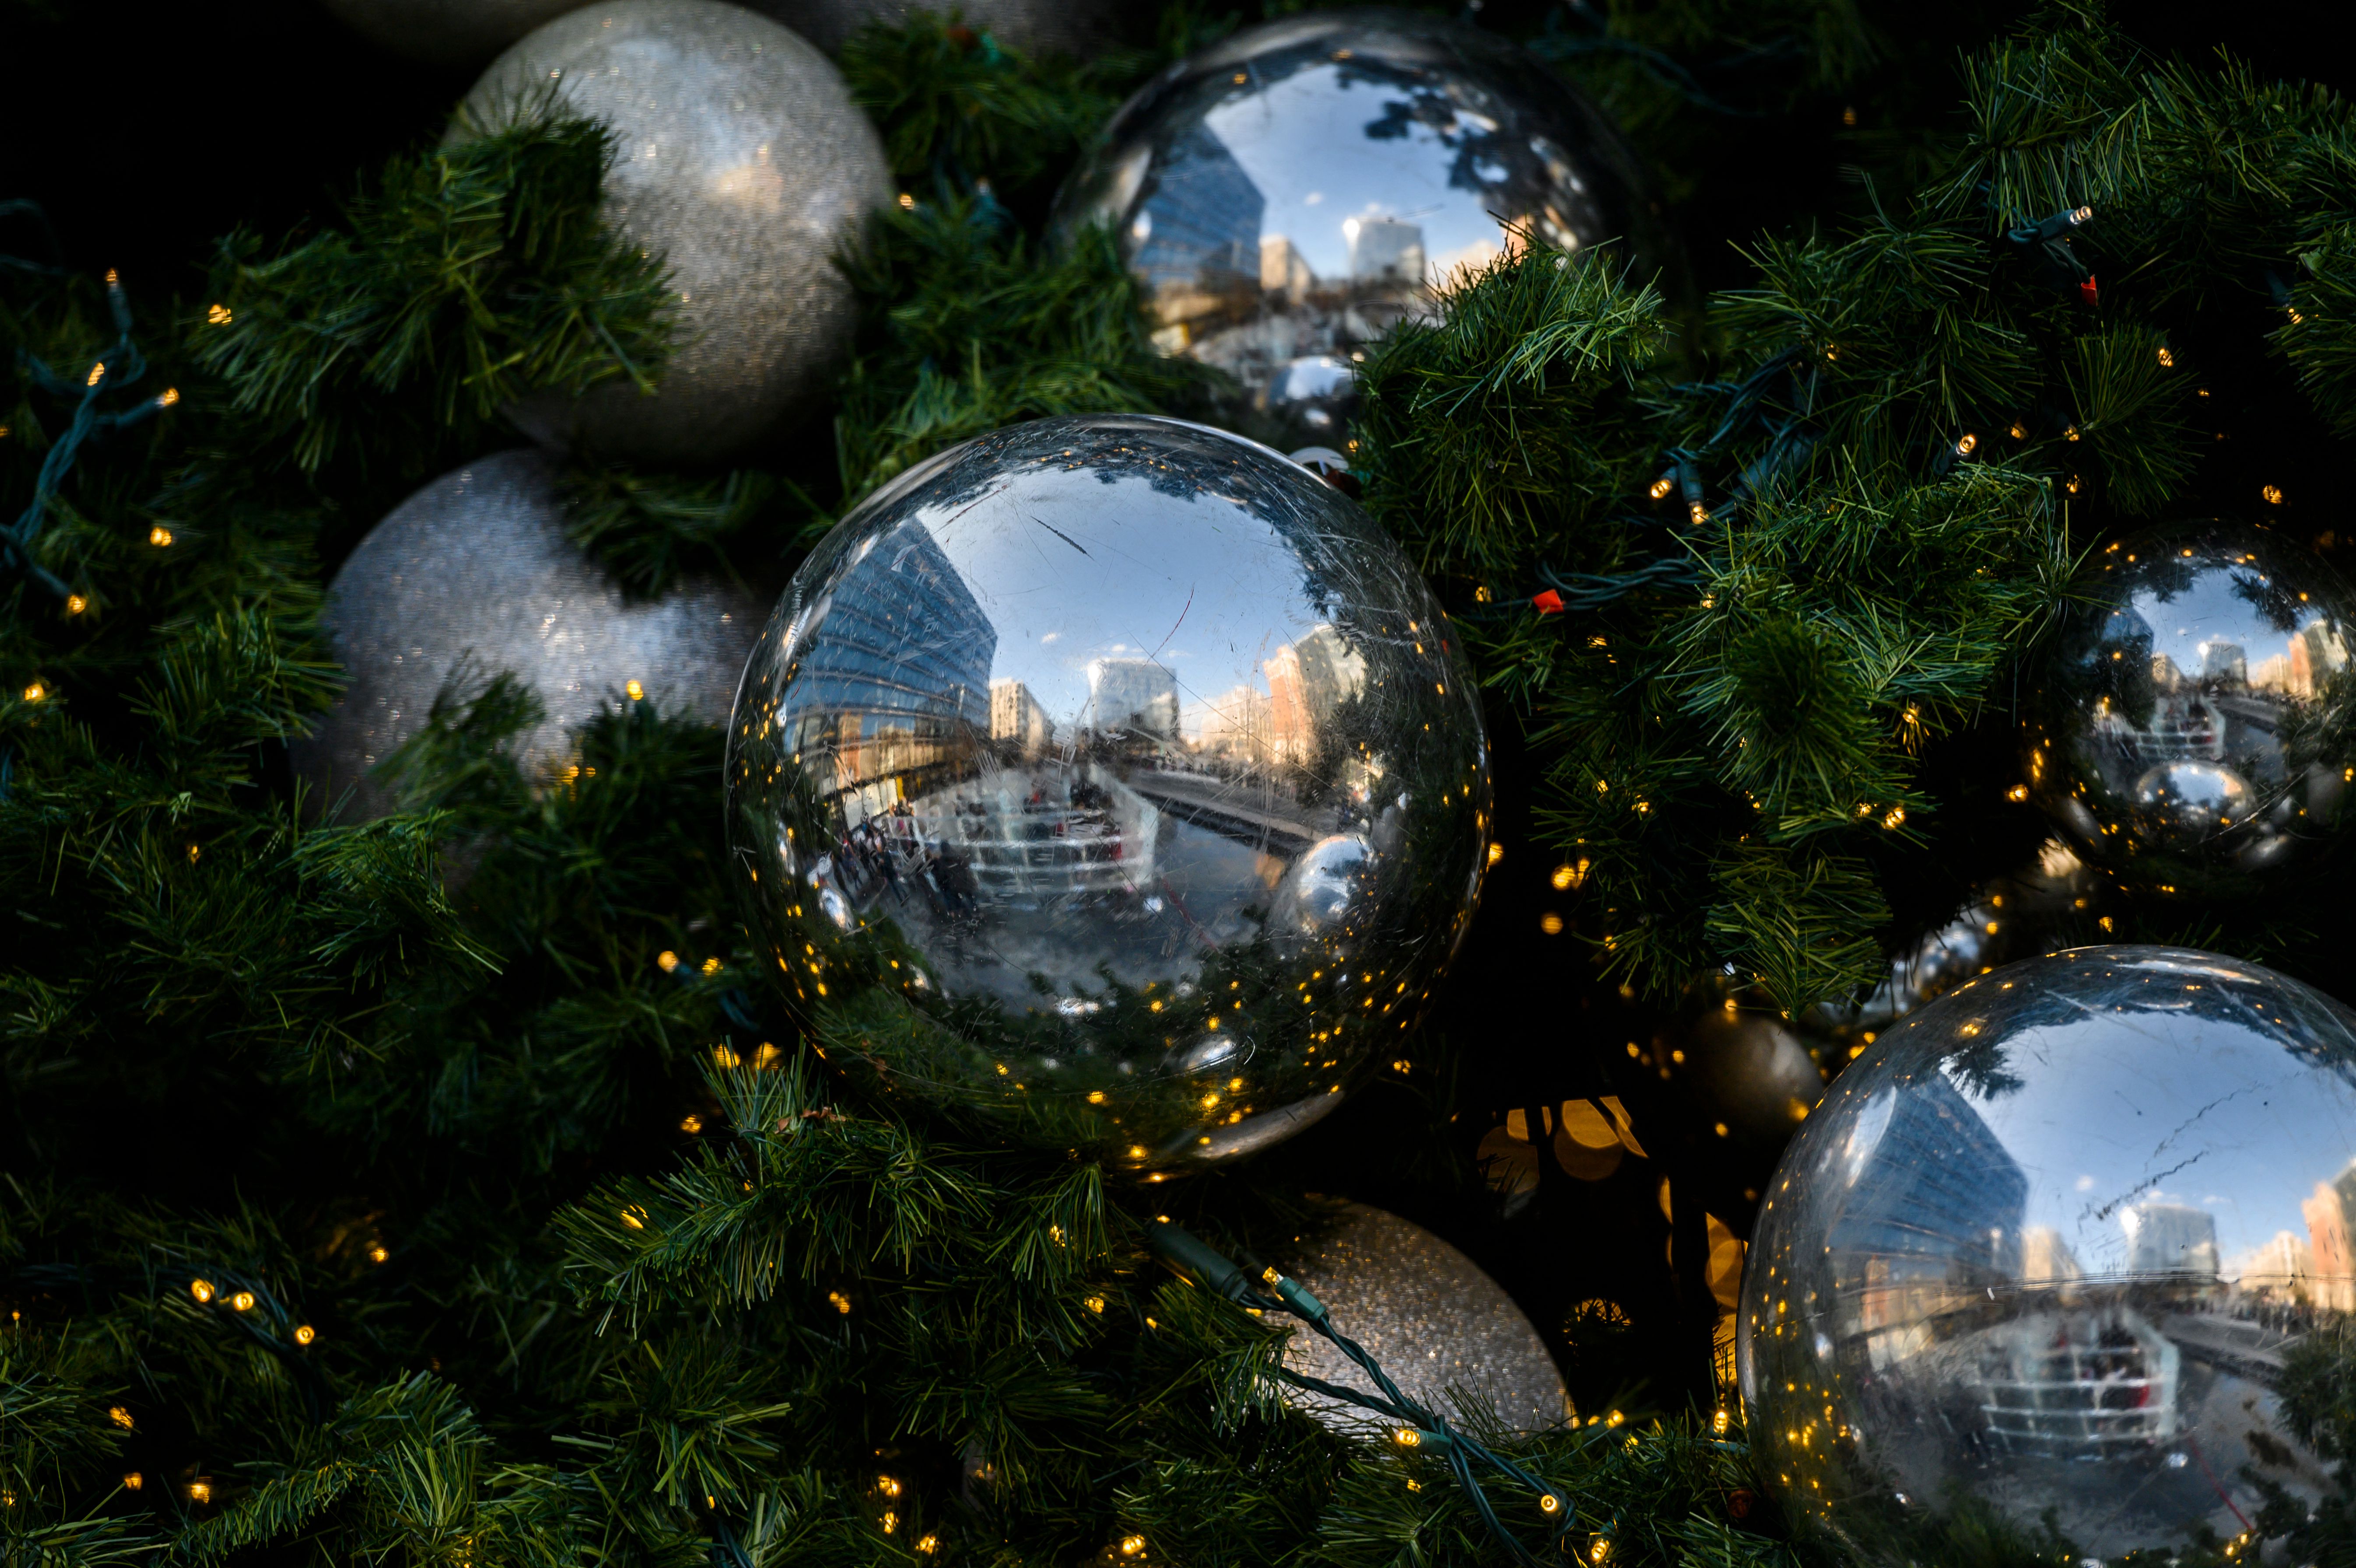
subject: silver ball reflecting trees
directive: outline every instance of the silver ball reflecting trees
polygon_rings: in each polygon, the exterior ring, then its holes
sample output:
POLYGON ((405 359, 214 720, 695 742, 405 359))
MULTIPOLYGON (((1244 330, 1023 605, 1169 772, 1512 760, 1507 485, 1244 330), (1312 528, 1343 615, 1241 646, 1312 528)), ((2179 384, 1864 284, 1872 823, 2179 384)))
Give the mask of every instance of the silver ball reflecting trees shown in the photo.
POLYGON ((1419 1013, 1469 921, 1483 865, 1489 789, 1481 712, 1452 631, 1405 556, 1349 499, 1275 453, 1207 428, 1140 415, 1038 421, 971 442, 913 468, 845 519, 802 566, 746 668, 732 724, 728 775, 730 833, 775 968, 831 1061, 930 1104, 1142 1172, 1227 1158, 1276 1142, 1329 1112, 1419 1013))
MULTIPOLYGON (((1463 1253, 1427 1230, 1387 1211, 1352 1203, 1344 1223, 1298 1266, 1293 1277, 1329 1308, 1336 1329, 1365 1349, 1408 1398, 1435 1411, 1462 1413, 1449 1390, 1466 1391, 1489 1406, 1509 1430, 1530 1431, 1558 1425, 1572 1415, 1561 1376, 1538 1333, 1509 1295, 1463 1253)), ((1364 1372, 1323 1336, 1297 1328, 1284 1351, 1284 1365, 1297 1373, 1377 1394, 1364 1372)), ((1336 1431, 1388 1437, 1391 1429, 1362 1408, 1310 1391, 1288 1390, 1288 1400, 1336 1431)))
POLYGON ((1158 342, 1236 373, 1252 399, 1251 432, 1284 448, 1337 440, 1351 411, 1351 367, 1364 347, 1402 319, 1430 314, 1437 289, 1529 240, 1573 251, 1612 240, 1642 277, 1670 264, 1676 250, 1633 157, 1611 125, 1575 91, 1506 42, 1468 26, 1397 10, 1319 11, 1248 29, 1170 69, 1128 101, 1058 198, 1058 226, 1111 225, 1159 324, 1158 342))
POLYGON ((783 26, 718 0, 602 0, 541 27, 502 55, 466 97, 460 123, 493 124, 552 85, 564 109, 604 122, 616 136, 604 216, 629 241, 664 256, 680 293, 680 344, 651 399, 625 383, 596 388, 577 401, 542 396, 514 412, 533 437, 659 463, 706 463, 737 453, 814 408, 849 343, 853 319, 852 290, 834 261, 893 195, 882 142, 830 62, 783 26))
POLYGON ((2314 1506, 2330 1483, 2285 1417, 2278 1391, 2301 1339, 2356 1305, 2356 1013, 2279 974, 2211 954, 2149 947, 2092 947, 2031 959, 1967 981, 1895 1025, 1842 1076, 1786 1151, 1755 1228, 1740 1312, 1740 1377, 1755 1456, 1794 1509, 1833 1527, 1869 1560, 1949 1561, 1944 1532, 2038 1538, 2048 1513, 2076 1552, 2101 1559, 2241 1535, 2277 1487, 2294 1505, 2314 1506))
POLYGON ((2087 859, 2133 881, 2192 896, 2244 894, 2298 873, 2315 844, 2335 830, 2356 760, 2356 674, 2351 674, 2349 641, 2356 633, 2356 596, 2313 552, 2262 528, 2215 524, 2132 538, 2096 556, 2089 603, 2060 646, 2047 677, 2042 722, 2031 731, 2026 766, 2030 788, 2087 859))
POLYGON ((352 793, 346 821, 380 816, 392 802, 369 772, 423 728, 445 683, 513 673, 540 698, 544 720, 517 741, 516 754, 527 772, 544 772, 568 752, 570 732, 608 703, 637 696, 719 721, 767 607, 734 585, 691 577, 651 602, 629 603, 566 533, 552 462, 539 452, 516 451, 482 458, 426 485, 390 514, 356 549, 331 582, 323 623, 351 684, 315 733, 294 746, 294 763, 327 806, 352 793))

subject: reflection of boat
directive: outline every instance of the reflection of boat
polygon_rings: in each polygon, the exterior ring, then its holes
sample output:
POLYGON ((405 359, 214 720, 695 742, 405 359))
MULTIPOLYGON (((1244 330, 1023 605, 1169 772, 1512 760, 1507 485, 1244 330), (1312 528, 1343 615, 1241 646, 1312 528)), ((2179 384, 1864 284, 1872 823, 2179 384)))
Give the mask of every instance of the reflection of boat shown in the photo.
POLYGON ((2138 1313, 2122 1306, 2098 1309, 2032 1313, 1988 1331, 1977 1345, 1976 1391, 1988 1443, 2000 1452, 2072 1459, 2109 1458, 2175 1437, 2181 1352, 2138 1313))

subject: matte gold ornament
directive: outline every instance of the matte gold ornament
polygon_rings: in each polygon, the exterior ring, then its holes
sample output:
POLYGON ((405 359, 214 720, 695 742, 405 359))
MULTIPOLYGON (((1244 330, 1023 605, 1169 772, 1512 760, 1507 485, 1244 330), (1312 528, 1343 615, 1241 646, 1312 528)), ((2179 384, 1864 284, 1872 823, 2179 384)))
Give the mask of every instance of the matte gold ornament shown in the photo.
POLYGON ((1471 27, 1401 10, 1312 12, 1248 29, 1166 71, 1124 105, 1058 198, 1057 226, 1109 225, 1146 293, 1162 346, 1234 372, 1249 396, 1243 427, 1281 447, 1339 443, 1354 405, 1353 374, 1365 347, 1398 322, 1431 315, 1437 292, 1530 240, 1579 252, 1611 241, 1641 278, 1673 265, 1676 250, 1633 156, 1607 121, 1577 91, 1507 42, 1471 27))
POLYGON ((2263 528, 2208 524, 2144 535, 2110 546, 2094 559, 2086 585, 2091 599, 2060 645, 2047 678, 2041 720, 2029 732, 2025 783, 2087 860, 2135 883, 2188 896, 2247 894, 2297 875, 2338 827, 2348 784, 2356 774, 2356 678, 2351 678, 2350 646, 2356 596, 2313 552, 2263 528))
POLYGON ((1740 1377, 1754 1456, 1793 1507, 1837 1531, 1868 1561, 1950 1562, 1997 1528, 2037 1539, 2049 1520, 2079 1552, 2099 1560, 2229 1542, 2249 1531, 2274 1488, 2301 1515, 2331 1493, 2325 1463, 2300 1442, 2280 1403, 2286 1360, 2356 1304, 2356 1012, 2283 976, 2211 953, 2127 946, 2081 948, 2005 966, 1965 982, 1893 1025, 1840 1078, 1786 1151, 1756 1223, 1739 1316, 1740 1377))
MULTIPOLYGON (((1439 1236, 1392 1213, 1352 1203, 1345 1221, 1292 1275, 1330 1310, 1336 1329, 1365 1349, 1411 1401, 1454 1417, 1465 1413, 1450 1391, 1471 1392, 1512 1430, 1533 1431, 1561 1424, 1571 1418, 1571 1404, 1548 1349, 1520 1307, 1479 1265, 1439 1236)), ((1290 1371, 1380 1396, 1363 1372, 1323 1337, 1296 1328, 1283 1355, 1290 1371)), ((1365 1409, 1312 1392, 1287 1388, 1287 1400, 1337 1431, 1388 1438, 1392 1427, 1365 1409)))
POLYGON ((1481 712, 1452 630, 1398 547, 1341 493, 1273 452, 1223 432, 1162 418, 1107 415, 1034 421, 971 442, 914 468, 847 517, 802 566, 747 667, 733 720, 728 771, 730 834, 778 978, 830 1060, 884 1089, 1141 1173, 1224 1160, 1277 1142, 1331 1112, 1419 1016, 1470 919, 1485 859, 1489 789, 1481 712))
POLYGON ((327 10, 371 42, 387 50, 426 64, 455 68, 478 65, 536 27, 579 6, 584 0, 322 0, 327 10))
POLYGON ((334 806, 351 792, 343 820, 381 816, 393 802, 369 772, 423 727, 437 694, 459 677, 458 694, 500 672, 514 674, 541 699, 544 720, 515 741, 515 755, 528 773, 547 775, 568 761, 573 731, 607 705, 642 699, 723 721, 736 678, 767 605, 732 583, 690 576, 652 602, 628 602, 566 534, 552 460, 536 451, 515 451, 479 459, 426 485, 390 514, 355 549, 330 583, 324 624, 351 684, 314 733, 293 747, 294 764, 322 805, 334 806))
POLYGON ((849 345, 854 317, 851 288, 835 262, 893 194, 881 140, 830 61, 778 23, 719 0, 603 0, 542 27, 500 56, 466 99, 461 124, 494 123, 552 87, 564 108, 604 122, 615 133, 615 162, 606 183, 605 218, 628 240, 665 258, 679 293, 680 345, 651 399, 626 384, 600 386, 578 400, 542 396, 512 412, 533 438, 650 462, 691 464, 731 457, 815 411, 849 345))

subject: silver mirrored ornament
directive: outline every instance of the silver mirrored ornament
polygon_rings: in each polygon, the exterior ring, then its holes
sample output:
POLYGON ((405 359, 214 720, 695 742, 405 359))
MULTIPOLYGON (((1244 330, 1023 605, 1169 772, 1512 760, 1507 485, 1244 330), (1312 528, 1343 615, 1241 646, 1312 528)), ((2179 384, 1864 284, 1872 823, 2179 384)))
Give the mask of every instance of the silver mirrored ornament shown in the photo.
POLYGON ((2148 947, 2094 947, 2025 961, 1969 980, 1899 1022, 1840 1077, 1784 1155, 1755 1229, 1739 1320, 1740 1386, 1762 1471, 1798 1510, 1834 1527, 1870 1561, 1942 1561, 1942 1533, 1998 1528, 2035 1540, 2048 1516, 2076 1552, 2098 1559, 2230 1540, 2250 1529, 2272 1486, 2311 1507, 2327 1488, 2324 1468, 2283 1417, 2281 1373, 2306 1334, 2356 1305, 2356 1013, 2284 976, 2212 954, 2148 947))
POLYGON ((396 54, 431 65, 459 67, 478 65, 541 25, 578 7, 584 0, 322 0, 327 9, 370 42, 396 54))
POLYGON ((628 602, 567 534, 552 460, 536 451, 515 451, 479 459, 426 485, 384 518, 348 557, 329 586, 323 624, 351 684, 312 736, 294 744, 293 760, 320 805, 332 807, 350 790, 345 821, 380 816, 393 802, 369 772, 423 727, 436 697, 457 677, 455 696, 500 672, 513 673, 541 699, 545 719, 513 744, 526 773, 544 773, 566 763, 571 732, 606 705, 637 698, 723 722, 737 676, 766 615, 767 604, 731 583, 691 576, 654 601, 628 602))
POLYGON ((938 4, 924 4, 917 0, 758 0, 756 6, 831 55, 839 55, 852 34, 866 26, 905 27, 918 11, 929 11, 964 26, 1021 53, 1036 57, 1058 53, 1084 59, 1102 50, 1113 37, 1109 5, 1103 0, 944 0, 938 4))
POLYGON ((1481 712, 1452 631, 1398 548, 1349 500, 1280 455, 1223 432, 1156 417, 1106 415, 1033 421, 967 443, 911 470, 846 517, 800 569, 746 668, 730 731, 729 827, 776 971, 832 1061, 893 1090, 1141 1171, 1226 1158, 1272 1144, 1327 1113, 1419 1013, 1469 921, 1483 865, 1489 789, 1481 712))
POLYGON ((1821 1003, 1803 1019, 1801 1033, 1808 1039, 1836 1046, 1832 1065, 1862 1053, 1881 1029, 1965 980, 2011 960, 2064 944, 2052 939, 2056 932, 2081 923, 2096 901, 2099 884, 2079 857, 2060 839, 2048 839, 2035 862, 2017 875, 1996 879, 1951 921, 1921 937, 1892 957, 1881 980, 1867 994, 1851 1001, 1821 1003))
POLYGON ((2029 731, 2029 785, 2087 860, 2143 885, 2163 886, 2188 896, 2247 893, 2300 870, 2308 848, 2335 831, 2356 756, 2356 677, 2351 677, 2349 642, 2356 603, 2340 579, 2308 549, 2262 528, 2217 524, 2147 535, 2109 547, 2095 558, 2083 607, 2048 670, 2041 721, 2029 731))
MULTIPOLYGON (((1441 1413, 1462 1413, 1459 1392, 1489 1408, 1510 1430, 1533 1431, 1563 1424, 1573 1413, 1558 1371, 1543 1340, 1514 1300, 1467 1256, 1430 1232, 1383 1211, 1352 1203, 1344 1222, 1292 1275, 1329 1309, 1337 1331, 1360 1343, 1410 1399, 1441 1413)), ((1307 1328, 1295 1328, 1284 1352, 1284 1365, 1298 1373, 1380 1396, 1364 1372, 1330 1342, 1307 1328)), ((1336 1431, 1387 1438, 1393 1426, 1360 1407, 1309 1391, 1287 1388, 1286 1399, 1336 1431)))
POLYGON ((1507 42, 1466 25, 1398 10, 1313 12, 1249 28, 1169 69, 1124 105, 1058 198, 1057 227, 1108 224, 1145 291, 1162 345, 1235 373, 1252 402, 1242 422, 1279 446, 1338 443, 1352 410, 1352 368, 1368 344, 1402 320, 1431 315, 1437 291, 1530 240, 1575 251, 1612 240, 1642 277, 1672 264, 1676 249, 1633 155, 1609 123, 1576 91, 1507 42))
POLYGON ((836 261, 894 194, 881 140, 831 62, 779 24, 718 0, 603 0, 542 27, 500 56, 466 99, 460 126, 496 124, 552 87, 563 107, 610 126, 616 147, 605 187, 605 219, 628 241, 664 258, 680 295, 678 346, 651 398, 625 383, 602 384, 577 400, 541 395, 510 412, 533 438, 651 462, 701 463, 738 453, 816 408, 850 342, 855 302, 836 261))

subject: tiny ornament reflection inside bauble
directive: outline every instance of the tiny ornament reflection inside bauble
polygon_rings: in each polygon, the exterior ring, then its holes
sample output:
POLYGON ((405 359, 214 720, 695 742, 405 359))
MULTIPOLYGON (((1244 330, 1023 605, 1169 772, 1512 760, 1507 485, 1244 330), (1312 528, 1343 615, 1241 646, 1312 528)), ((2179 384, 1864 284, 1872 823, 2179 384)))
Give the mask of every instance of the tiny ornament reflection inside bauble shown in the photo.
POLYGON ((608 704, 639 699, 723 722, 737 677, 766 615, 766 604, 732 583, 689 577, 654 601, 628 602, 568 535, 552 460, 536 451, 514 451, 480 459, 426 485, 389 515, 354 550, 332 581, 323 623, 350 685, 312 736, 294 744, 294 762, 323 806, 342 805, 344 821, 373 819, 391 807, 391 794, 369 773, 423 728, 445 685, 461 699, 500 672, 514 675, 539 698, 545 718, 514 742, 514 754, 528 773, 545 775, 567 763, 573 731, 608 704))
POLYGON ((2248 895, 2309 869, 2322 841, 2335 834, 2356 762, 2356 678, 2351 676, 2350 641, 2356 629, 2356 596, 2314 552, 2264 528, 2213 524, 2147 534, 2107 547, 2090 563, 2084 604, 2056 650, 2025 758, 2029 786, 2088 860, 2136 884, 2191 897, 2248 895))
POLYGON ((2356 1303, 2356 1013, 2286 976, 2214 954, 2152 947, 2092 947, 2030 959, 1969 980, 1897 1023, 1841 1076, 1783 1156, 1755 1227, 1739 1318, 1740 1377, 1754 1456, 1794 1509, 1833 1527, 1868 1561, 1954 1562, 1993 1534, 2039 1538, 2056 1529, 2077 1556, 2165 1555, 2237 1538, 2279 1499, 2302 1517, 2335 1486, 2284 1408, 2285 1368, 2356 1303))
MULTIPOLYGON (((1513 1299, 1468 1257, 1432 1232, 1388 1212, 1352 1203, 1344 1221, 1294 1273, 1294 1278, 1329 1309, 1335 1330, 1361 1345, 1410 1400, 1452 1418, 1468 1413, 1453 1395, 1469 1394, 1513 1431, 1537 1431, 1565 1424, 1573 1413, 1559 1371, 1537 1331, 1513 1299)), ((1296 1328, 1283 1355, 1290 1371, 1381 1397, 1362 1371, 1323 1336, 1296 1328)), ((1309 1391, 1287 1388, 1285 1398, 1331 1428, 1360 1435, 1387 1437, 1393 1426, 1361 1407, 1309 1391)))
POLYGON ((734 455, 815 410, 850 342, 855 302, 836 261, 893 195, 882 142, 831 62, 779 24, 719 0, 603 0, 542 27, 499 57, 468 95, 458 122, 463 127, 498 124, 552 87, 561 108, 603 122, 615 134, 604 216, 626 241, 664 259, 679 296, 678 345, 652 398, 624 383, 602 385, 577 400, 543 394, 512 412, 534 438, 650 462, 696 463, 734 455))
POLYGON ((993 43, 1032 57, 1061 55, 1087 59, 1113 41, 1111 7, 1107 0, 944 0, 935 5, 914 0, 757 0, 756 6, 831 55, 839 55, 852 35, 866 26, 905 27, 918 11, 928 11, 964 27, 993 43))
POLYGON ((580 6, 584 0, 323 0, 327 9, 369 41, 391 52, 432 66, 476 67, 538 27, 580 6))
POLYGON ((1578 251, 1609 241, 1640 277, 1673 265, 1676 250, 1633 155, 1610 123, 1577 91, 1509 43, 1472 27, 1396 9, 1312 12, 1247 29, 1165 71, 1120 110, 1058 198, 1057 229, 1107 224, 1144 290, 1162 345, 1236 374, 1250 400, 1237 425, 1282 447, 1339 442, 1355 406, 1353 373, 1367 345, 1402 320, 1430 316, 1438 292, 1527 241, 1578 251))
POLYGON ((1275 453, 1215 430, 1142 415, 1037 421, 966 443, 908 472, 847 517, 801 567, 746 669, 730 732, 729 829, 779 978, 832 1061, 884 1088, 1141 1173, 1232 1157, 1276 1142, 1333 1110, 1419 1017, 1469 922, 1485 860, 1489 790, 1481 711, 1453 631, 1396 544, 1342 494, 1275 453))

